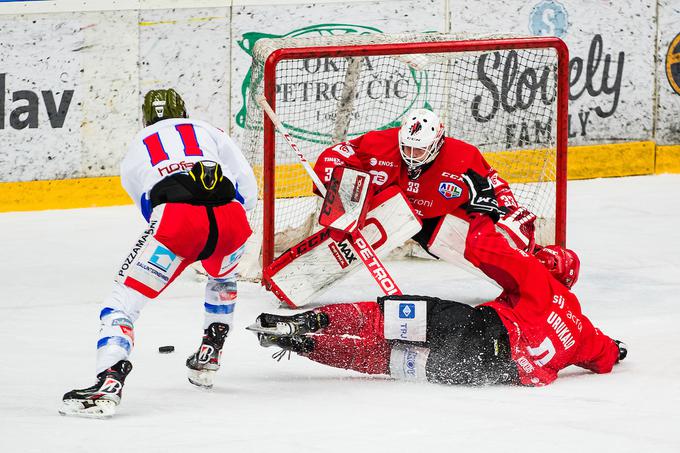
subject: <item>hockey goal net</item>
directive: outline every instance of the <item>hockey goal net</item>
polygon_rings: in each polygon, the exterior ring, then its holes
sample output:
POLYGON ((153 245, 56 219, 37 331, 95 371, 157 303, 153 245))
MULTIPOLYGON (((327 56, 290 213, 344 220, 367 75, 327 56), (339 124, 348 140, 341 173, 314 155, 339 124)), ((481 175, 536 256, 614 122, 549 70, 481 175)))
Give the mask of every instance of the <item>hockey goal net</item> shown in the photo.
POLYGON ((439 114, 446 128, 446 134, 477 146, 491 165, 509 182, 518 201, 538 216, 537 242, 565 244, 567 111, 568 92, 567 47, 557 38, 517 37, 476 37, 439 34, 376 35, 348 35, 311 38, 262 39, 254 46, 245 128, 244 153, 254 167, 259 180, 260 198, 258 207, 249 218, 254 231, 249 250, 251 264, 241 271, 251 278, 278 255, 310 234, 317 226, 319 199, 311 194, 312 184, 296 157, 254 99, 263 94, 312 164, 329 145, 353 138, 372 130, 399 126, 404 115, 411 108, 429 108, 439 114))

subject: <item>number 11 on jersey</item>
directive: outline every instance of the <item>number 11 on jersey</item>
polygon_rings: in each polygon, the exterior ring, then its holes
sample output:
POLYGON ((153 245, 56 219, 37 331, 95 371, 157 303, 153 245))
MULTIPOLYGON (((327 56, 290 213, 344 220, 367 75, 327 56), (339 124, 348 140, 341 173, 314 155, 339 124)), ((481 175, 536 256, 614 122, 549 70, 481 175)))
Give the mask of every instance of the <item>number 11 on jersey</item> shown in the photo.
MULTIPOLYGON (((179 124, 175 126, 176 131, 178 132, 184 146, 183 152, 187 156, 202 156, 203 153, 199 146, 194 128, 192 124, 179 124)), ((170 159, 163 146, 158 131, 142 140, 150 156, 151 165, 155 166, 161 162, 170 159)))

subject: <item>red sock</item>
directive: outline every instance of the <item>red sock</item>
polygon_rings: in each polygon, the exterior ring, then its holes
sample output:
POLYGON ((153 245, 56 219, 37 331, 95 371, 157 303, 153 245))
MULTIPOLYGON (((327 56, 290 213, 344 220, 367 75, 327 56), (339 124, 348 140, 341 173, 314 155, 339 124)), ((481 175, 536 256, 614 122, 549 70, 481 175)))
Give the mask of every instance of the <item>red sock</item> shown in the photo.
POLYGON ((327 365, 339 368, 350 369, 363 373, 372 374, 389 374, 390 347, 382 335, 365 338, 354 338, 338 335, 322 335, 314 335, 315 346, 313 352, 304 355, 314 361, 327 365))
POLYGON ((329 321, 329 325, 323 329, 322 333, 328 335, 343 334, 365 336, 372 336, 374 332, 378 331, 383 332, 383 317, 378 305, 376 302, 360 302, 351 304, 336 304, 325 306, 315 310, 327 314, 329 321))

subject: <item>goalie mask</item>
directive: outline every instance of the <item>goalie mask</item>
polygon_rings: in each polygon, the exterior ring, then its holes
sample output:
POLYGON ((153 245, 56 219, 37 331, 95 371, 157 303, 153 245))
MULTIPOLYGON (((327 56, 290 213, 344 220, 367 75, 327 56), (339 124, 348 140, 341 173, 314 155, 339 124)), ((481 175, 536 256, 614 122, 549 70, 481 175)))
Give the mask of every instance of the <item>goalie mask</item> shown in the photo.
POLYGON ((432 162, 438 154, 444 142, 444 127, 435 113, 429 110, 423 109, 414 109, 407 113, 399 131, 399 144, 401 155, 407 165, 409 170, 412 171, 421 166, 432 162))
POLYGON ((142 107, 144 127, 151 125, 161 120, 172 118, 187 118, 184 100, 173 88, 167 89, 151 90, 145 95, 142 107))
POLYGON ((546 267, 553 277, 570 289, 576 282, 578 278, 580 266, 580 261, 576 253, 571 250, 555 245, 549 245, 538 250, 535 255, 541 264, 546 267))

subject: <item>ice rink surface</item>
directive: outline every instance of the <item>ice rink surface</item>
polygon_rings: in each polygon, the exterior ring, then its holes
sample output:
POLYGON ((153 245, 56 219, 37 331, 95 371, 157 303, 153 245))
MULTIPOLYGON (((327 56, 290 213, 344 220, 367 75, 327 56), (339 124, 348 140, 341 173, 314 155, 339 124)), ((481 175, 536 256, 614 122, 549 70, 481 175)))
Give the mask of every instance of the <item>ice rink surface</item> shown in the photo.
MULTIPOLYGON (((585 312, 604 332, 629 344, 629 357, 609 375, 596 375, 574 367, 564 370, 556 382, 544 388, 491 387, 471 388, 406 383, 325 367, 296 356, 278 363, 269 357, 276 350, 259 348, 255 336, 243 329, 262 311, 272 311, 272 296, 253 283, 240 283, 235 329, 224 350, 223 363, 213 391, 201 391, 187 383, 184 360, 198 345, 201 337, 203 284, 189 270, 165 293, 146 308, 136 326, 136 346, 132 358, 134 368, 126 383, 123 401, 114 419, 98 420, 62 417, 56 412, 63 392, 92 385, 99 308, 118 264, 143 227, 141 217, 131 205, 123 207, 0 214, 1 259, 0 270, 0 452, 373 452, 679 452, 680 362, 680 210, 675 204, 680 174, 569 182, 567 244, 581 256, 581 277, 575 288, 585 312), (159 355, 157 347, 170 344, 176 347, 175 354, 159 355)), ((388 263, 403 291, 456 299, 473 304, 495 297, 497 289, 443 263, 413 261, 388 263)), ((369 300, 378 294, 369 276, 363 273, 326 294, 327 302, 369 300)))

